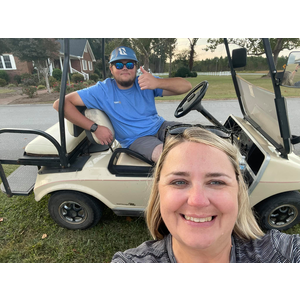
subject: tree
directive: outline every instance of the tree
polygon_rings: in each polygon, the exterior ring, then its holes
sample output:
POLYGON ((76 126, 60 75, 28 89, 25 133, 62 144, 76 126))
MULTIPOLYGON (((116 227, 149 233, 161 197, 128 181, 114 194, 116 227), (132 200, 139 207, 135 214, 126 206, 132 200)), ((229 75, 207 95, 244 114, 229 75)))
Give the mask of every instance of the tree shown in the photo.
MULTIPOLYGON (((270 38, 270 43, 272 50, 275 66, 277 65, 279 54, 283 49, 291 50, 295 48, 300 47, 300 38, 270 38)), ((238 38, 231 38, 227 40, 229 43, 238 45, 247 49, 249 55, 253 55, 258 56, 265 54, 264 53, 263 43, 261 39, 255 38, 248 38, 244 39, 238 38)), ((223 39, 218 38, 216 39, 208 39, 208 43, 210 43, 204 50, 208 51, 211 50, 212 52, 216 49, 218 45, 223 44, 223 39)))
POLYGON ((132 48, 136 51, 138 56, 142 58, 143 62, 143 64, 140 60, 140 63, 144 65, 145 70, 148 70, 150 66, 150 57, 154 50, 159 46, 166 43, 166 42, 168 38, 115 38, 114 40, 110 42, 110 44, 108 48, 110 52, 117 47, 122 46, 128 46, 132 48))
POLYGON ((1 38, 0 41, 0 55, 2 55, 4 53, 11 52, 11 50, 9 44, 9 39, 7 39, 1 38))
POLYGON ((175 53, 175 51, 177 40, 176 38, 169 38, 167 39, 166 40, 166 48, 167 56, 169 59, 169 77, 171 77, 171 74, 172 60, 175 53))
POLYGON ((22 61, 34 62, 34 66, 38 69, 38 74, 42 74, 45 79, 48 92, 50 93, 49 77, 49 64, 48 59, 52 59, 57 57, 60 45, 55 39, 43 38, 28 38, 24 39, 20 38, 15 38, 13 39, 9 39, 9 43, 13 54, 19 58, 22 61))
POLYGON ((195 55, 196 57, 195 47, 197 42, 199 38, 193 38, 192 40, 188 38, 188 39, 190 43, 189 61, 189 68, 191 72, 192 70, 194 61, 195 55))

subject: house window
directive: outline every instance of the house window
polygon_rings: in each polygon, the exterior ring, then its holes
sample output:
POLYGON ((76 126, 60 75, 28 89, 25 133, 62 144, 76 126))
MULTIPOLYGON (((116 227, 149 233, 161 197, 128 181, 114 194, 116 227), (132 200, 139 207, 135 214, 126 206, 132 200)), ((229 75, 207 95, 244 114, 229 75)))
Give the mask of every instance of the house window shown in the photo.
POLYGON ((93 70, 93 65, 91 61, 88 61, 89 70, 93 70))
POLYGON ((83 68, 83 70, 87 70, 87 64, 86 60, 82 60, 83 68))
POLYGON ((13 55, 5 54, 2 56, 0 56, 0 69, 5 70, 11 70, 16 69, 15 61, 13 55))

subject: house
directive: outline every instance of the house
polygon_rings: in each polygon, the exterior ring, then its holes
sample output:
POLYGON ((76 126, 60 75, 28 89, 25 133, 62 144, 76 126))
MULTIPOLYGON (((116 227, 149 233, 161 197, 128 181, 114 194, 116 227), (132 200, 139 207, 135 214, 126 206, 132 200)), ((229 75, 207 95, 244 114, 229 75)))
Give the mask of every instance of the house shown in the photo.
MULTIPOLYGON (((75 73, 79 73, 84 76, 85 80, 89 80, 89 74, 94 73, 94 64, 96 60, 90 45, 87 39, 69 39, 70 47, 70 55, 69 68, 71 74, 75 73)), ((9 76, 11 81, 14 81, 14 75, 20 75, 26 73, 32 74, 34 67, 34 63, 30 62, 24 62, 20 61, 17 57, 10 53, 0 55, 0 70, 3 70, 7 72, 9 76)), ((60 44, 60 49, 58 55, 59 58, 52 61, 48 60, 50 66, 49 69, 50 76, 51 76, 54 68, 58 68, 63 70, 64 46, 63 40, 57 40, 60 44)))
MULTIPOLYGON (((71 74, 75 73, 79 73, 84 76, 85 80, 89 80, 89 74, 94 73, 94 65, 92 64, 96 62, 93 52, 89 43, 87 39, 69 39, 70 47, 70 57, 69 66, 71 74)), ((52 75, 53 69, 56 68, 63 70, 64 46, 64 41, 61 39, 57 40, 61 46, 59 52, 59 59, 54 60, 50 65, 50 75, 52 75)))
POLYGON ((10 81, 13 82, 14 80, 14 76, 16 75, 20 75, 24 73, 29 73, 30 75, 33 71, 33 66, 32 62, 25 62, 21 61, 16 57, 11 54, 4 54, 0 56, 0 70, 4 70, 9 76, 10 77, 10 81))

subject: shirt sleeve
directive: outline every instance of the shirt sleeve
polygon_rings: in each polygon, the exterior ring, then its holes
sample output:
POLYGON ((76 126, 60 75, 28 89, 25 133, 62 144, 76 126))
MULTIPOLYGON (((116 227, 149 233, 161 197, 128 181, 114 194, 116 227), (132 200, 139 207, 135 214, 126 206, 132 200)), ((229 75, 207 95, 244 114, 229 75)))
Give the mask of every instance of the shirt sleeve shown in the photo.
MULTIPOLYGON (((162 92, 163 94, 163 89, 158 89, 160 88, 154 90, 154 97, 163 97, 162 92)), ((159 78, 161 77, 156 76, 153 77, 161 79, 159 78)))
POLYGON ((78 91, 77 92, 81 98, 85 105, 88 109, 92 109, 93 108, 102 110, 101 98, 102 100, 104 96, 104 92, 102 87, 100 83, 99 82, 95 85, 78 91))
POLYGON ((293 263, 300 263, 300 236, 297 234, 291 235, 279 232, 279 231, 272 230, 272 237, 273 243, 277 251, 288 260, 293 263))

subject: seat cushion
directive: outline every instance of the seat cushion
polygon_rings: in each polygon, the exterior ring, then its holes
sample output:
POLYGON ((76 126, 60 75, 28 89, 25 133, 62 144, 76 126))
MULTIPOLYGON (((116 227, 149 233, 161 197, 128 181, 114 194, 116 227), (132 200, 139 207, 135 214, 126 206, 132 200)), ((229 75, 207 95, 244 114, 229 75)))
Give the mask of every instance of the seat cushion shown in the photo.
MULTIPOLYGON (((33 140, 25 147, 25 151, 27 155, 58 155, 58 152, 55 146, 48 140, 42 136, 38 136, 33 140)), ((82 140, 87 136, 84 130, 78 137, 72 136, 67 129, 67 121, 65 118, 66 149, 68 154, 72 152, 82 140)), ((59 122, 51 127, 45 131, 57 140, 60 145, 61 143, 59 127, 59 122)))

